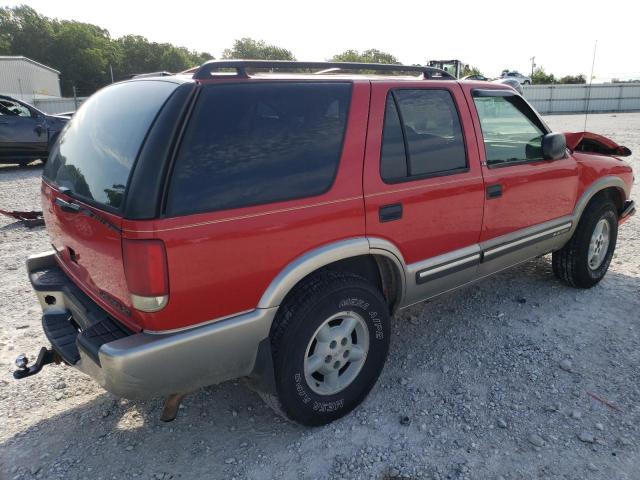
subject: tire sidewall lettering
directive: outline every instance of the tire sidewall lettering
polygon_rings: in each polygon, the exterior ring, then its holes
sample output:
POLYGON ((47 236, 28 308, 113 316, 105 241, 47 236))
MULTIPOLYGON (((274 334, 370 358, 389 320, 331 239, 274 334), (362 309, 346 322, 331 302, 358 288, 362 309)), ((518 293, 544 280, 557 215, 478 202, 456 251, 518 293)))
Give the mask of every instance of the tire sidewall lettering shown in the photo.
MULTIPOLYGON (((374 333, 373 337, 377 340, 384 340, 384 331, 381 319, 377 311, 368 309, 371 305, 364 300, 357 297, 349 297, 341 300, 338 304, 338 308, 342 310, 346 307, 357 308, 362 309, 367 315, 372 324, 374 333)), ((371 325, 368 323, 371 329, 371 325)))

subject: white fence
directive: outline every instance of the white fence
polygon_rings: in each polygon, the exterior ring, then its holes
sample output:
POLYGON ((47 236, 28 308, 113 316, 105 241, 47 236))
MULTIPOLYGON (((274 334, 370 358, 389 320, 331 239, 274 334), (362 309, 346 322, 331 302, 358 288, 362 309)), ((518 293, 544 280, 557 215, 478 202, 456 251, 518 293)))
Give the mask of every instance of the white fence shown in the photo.
POLYGON ((634 111, 640 111, 640 83, 620 83, 616 84, 572 85, 540 85, 524 86, 524 96, 536 109, 540 114, 567 113, 627 112, 634 111))
POLYGON ((45 113, 52 114, 71 112, 75 111, 86 98, 68 98, 34 99, 33 104, 34 106, 45 113))

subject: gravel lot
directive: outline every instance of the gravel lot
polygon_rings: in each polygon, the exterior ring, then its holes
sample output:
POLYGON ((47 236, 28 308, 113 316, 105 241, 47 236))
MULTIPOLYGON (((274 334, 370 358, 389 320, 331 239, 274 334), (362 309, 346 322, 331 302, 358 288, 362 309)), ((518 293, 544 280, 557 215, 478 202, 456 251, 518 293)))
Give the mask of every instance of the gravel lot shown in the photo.
MULTIPOLYGON (((44 228, 30 230, 0 217, 0 280, 3 293, 0 309, 0 479, 53 478, 142 478, 146 479, 237 478, 368 478, 511 479, 550 478, 639 479, 640 467, 640 217, 635 217, 621 229, 616 253, 606 279, 588 292, 571 289, 554 280, 549 257, 541 258, 446 297, 406 310, 394 318, 391 354, 381 378, 364 404, 349 416, 324 428, 306 429, 279 419, 255 394, 235 381, 208 388, 187 397, 176 421, 167 425, 159 421, 161 400, 138 402, 117 399, 71 368, 48 366, 39 375, 19 382, 12 380, 13 360, 21 351, 33 356, 45 342, 39 319, 39 307, 27 281, 24 262, 29 254, 49 249, 44 228)), ((0 209, 38 209, 40 166, 21 169, 0 166, 0 209)), ((636 152, 631 161, 640 173, 640 114, 590 115, 588 129, 610 136, 636 152)), ((547 122, 557 130, 582 130, 584 116, 551 116, 547 122)), ((639 184, 632 195, 640 202, 639 184)))

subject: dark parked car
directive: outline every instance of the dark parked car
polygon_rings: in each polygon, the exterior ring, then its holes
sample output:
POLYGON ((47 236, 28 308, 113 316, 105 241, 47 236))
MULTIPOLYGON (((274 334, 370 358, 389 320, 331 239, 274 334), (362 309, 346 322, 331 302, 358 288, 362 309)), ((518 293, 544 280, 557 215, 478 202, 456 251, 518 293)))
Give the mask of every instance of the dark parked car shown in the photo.
POLYGON ((24 102, 8 96, 0 95, 0 163, 15 163, 24 165, 39 159, 44 162, 48 157, 50 148, 54 143, 62 129, 71 117, 63 115, 49 115, 24 102))

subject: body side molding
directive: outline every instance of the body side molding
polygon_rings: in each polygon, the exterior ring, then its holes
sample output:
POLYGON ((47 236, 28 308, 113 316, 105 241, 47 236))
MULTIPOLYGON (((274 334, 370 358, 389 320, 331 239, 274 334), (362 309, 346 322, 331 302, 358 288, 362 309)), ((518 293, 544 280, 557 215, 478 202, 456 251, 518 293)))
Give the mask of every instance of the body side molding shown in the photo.
MULTIPOLYGON (((530 245, 543 244, 551 251, 561 247, 572 235, 584 209, 593 196, 605 188, 614 187, 620 189, 628 198, 628 190, 621 178, 614 176, 607 176, 595 182, 586 189, 576 204, 572 214, 555 219, 435 257, 407 265, 399 249, 390 241, 375 237, 356 237, 337 241, 310 251, 295 259, 282 270, 272 281, 261 297, 256 308, 260 309, 276 307, 280 305, 289 291, 302 279, 319 268, 343 259, 363 255, 378 255, 388 258, 394 265, 401 284, 397 305, 401 308, 407 306, 407 301, 412 304, 419 285, 465 270, 479 264, 483 265, 500 256, 509 254, 522 248, 524 257, 531 258, 528 253, 530 245)), ((467 276, 464 280, 471 281, 475 275, 485 276, 486 272, 479 272, 467 276)), ((498 271, 508 268, 508 265, 497 264, 493 267, 498 271)), ((514 265, 521 263, 522 258, 514 258, 514 265)), ((432 298, 427 294, 424 299, 432 298)))

